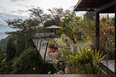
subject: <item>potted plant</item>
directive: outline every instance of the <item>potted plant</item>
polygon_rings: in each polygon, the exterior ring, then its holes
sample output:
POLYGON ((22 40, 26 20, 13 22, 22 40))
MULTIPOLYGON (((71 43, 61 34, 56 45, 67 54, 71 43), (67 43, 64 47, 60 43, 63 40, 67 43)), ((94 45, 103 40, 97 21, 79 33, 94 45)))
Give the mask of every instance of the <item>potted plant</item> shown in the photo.
POLYGON ((49 41, 48 46, 47 53, 50 57, 49 53, 54 52, 55 52, 54 47, 55 44, 53 43, 55 42, 49 41))
POLYGON ((55 51, 53 56, 56 60, 57 59, 61 57, 61 53, 58 51, 58 47, 54 47, 55 51))

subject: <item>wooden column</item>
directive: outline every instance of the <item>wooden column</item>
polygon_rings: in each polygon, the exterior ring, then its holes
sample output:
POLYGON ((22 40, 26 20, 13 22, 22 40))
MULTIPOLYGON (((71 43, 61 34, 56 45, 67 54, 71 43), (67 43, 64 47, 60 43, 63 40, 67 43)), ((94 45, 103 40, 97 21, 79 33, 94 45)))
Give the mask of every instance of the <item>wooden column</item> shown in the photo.
POLYGON ((99 14, 100 13, 96 12, 96 43, 95 47, 96 51, 99 51, 99 14))

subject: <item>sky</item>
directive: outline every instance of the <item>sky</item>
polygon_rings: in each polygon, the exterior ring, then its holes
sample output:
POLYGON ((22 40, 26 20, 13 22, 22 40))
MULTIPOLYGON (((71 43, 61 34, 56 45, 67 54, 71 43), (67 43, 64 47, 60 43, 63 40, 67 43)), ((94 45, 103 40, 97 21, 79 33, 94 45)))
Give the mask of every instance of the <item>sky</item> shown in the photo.
MULTIPOLYGON (((18 18, 24 18, 24 19, 29 17, 29 15, 27 11, 27 10, 32 8, 35 7, 41 7, 44 11, 44 12, 48 13, 47 9, 51 9, 55 7, 59 8, 62 7, 65 11, 66 9, 73 10, 74 7, 78 1, 79 0, 0 0, 0 24, 5 24, 7 23, 3 20, 18 18)), ((82 16, 85 12, 78 12, 78 15, 82 16)))
MULTIPOLYGON (((36 7, 40 7, 45 11, 43 12, 48 13, 50 12, 46 10, 48 9, 57 8, 61 8, 61 7, 65 10, 70 9, 68 10, 73 10, 75 5, 77 4, 78 0, 0 0, 0 25, 2 24, 3 25, 7 26, 7 28, 2 27, 4 28, 2 28, 0 27, 0 39, 4 36, 1 36, 1 34, 4 35, 5 35, 4 37, 6 37, 5 32, 10 30, 11 31, 10 27, 9 29, 6 22, 5 21, 5 20, 10 19, 20 18, 23 19, 29 18, 30 14, 29 16, 29 12, 27 12, 27 10, 35 7, 36 9, 36 7)), ((86 12, 79 11, 75 13, 77 14, 75 15, 79 16, 83 16, 86 12)))
MULTIPOLYGON (((30 14, 29 16, 29 12, 27 12, 27 10, 35 7, 36 9, 36 7, 40 7, 45 11, 43 12, 48 13, 50 12, 46 10, 48 9, 57 8, 63 8, 65 10, 70 9, 68 10, 73 10, 74 8, 74 7, 78 1, 79 0, 0 0, 0 26, 2 23, 2 27, 0 27, 0 41, 3 37, 4 39, 7 35, 6 36, 5 32, 14 30, 8 27, 6 22, 5 21, 5 20, 19 18, 24 19, 29 18, 30 14), (3 27, 4 26, 6 27, 3 27)), ((78 16, 82 16, 85 12, 77 12, 78 16)))
MULTIPOLYGON (((30 16, 28 11, 27 13, 27 10, 32 8, 35 7, 40 7, 45 11, 43 12, 48 13, 50 12, 46 10, 49 9, 51 9, 55 7, 59 8, 62 7, 65 11, 66 9, 73 10, 75 5, 77 4, 78 0, 0 0, 0 24, 2 24, 7 25, 5 21, 3 20, 11 19, 20 18, 24 19, 29 17, 30 16)), ((81 16, 87 12, 76 12, 77 16, 81 16)))

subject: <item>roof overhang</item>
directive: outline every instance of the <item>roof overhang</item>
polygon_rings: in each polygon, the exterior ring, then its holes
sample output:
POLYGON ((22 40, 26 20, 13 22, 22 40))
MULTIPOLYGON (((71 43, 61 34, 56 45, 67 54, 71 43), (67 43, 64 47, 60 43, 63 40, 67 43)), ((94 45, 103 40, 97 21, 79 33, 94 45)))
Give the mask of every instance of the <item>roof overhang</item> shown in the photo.
POLYGON ((115 6, 116 4, 116 0, 79 0, 77 4, 75 5, 74 10, 75 11, 94 11, 106 13, 108 12, 109 13, 113 13, 114 11, 115 6))

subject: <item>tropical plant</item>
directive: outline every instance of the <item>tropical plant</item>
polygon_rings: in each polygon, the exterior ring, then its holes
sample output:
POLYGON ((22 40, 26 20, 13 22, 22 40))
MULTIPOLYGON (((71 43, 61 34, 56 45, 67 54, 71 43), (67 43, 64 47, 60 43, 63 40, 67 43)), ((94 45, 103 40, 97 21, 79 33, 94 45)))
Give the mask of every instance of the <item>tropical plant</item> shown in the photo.
POLYGON ((108 16, 107 14, 107 17, 102 17, 100 20, 100 38, 99 42, 100 40, 99 46, 100 44, 100 51, 105 52, 103 53, 107 54, 107 59, 114 59, 114 53, 115 47, 114 42, 115 44, 115 38, 114 40, 115 34, 114 36, 115 32, 114 25, 113 25, 111 20, 108 16))
POLYGON ((76 62, 73 63, 79 63, 83 65, 84 64, 91 63, 92 61, 92 52, 93 54, 92 50, 88 51, 84 49, 82 49, 84 50, 79 53, 74 56, 76 57, 72 59, 76 62))
MULTIPOLYGON (((56 38, 54 39, 55 45, 59 47, 58 51, 61 53, 61 58, 58 60, 61 60, 65 62, 66 64, 66 68, 64 69, 67 69, 66 73, 73 74, 73 73, 76 74, 97 74, 99 73, 99 69, 95 66, 94 66, 93 62, 96 63, 98 63, 105 58, 104 54, 103 53, 95 52, 91 49, 84 49, 78 48, 77 52, 76 50, 75 52, 75 46, 71 39, 67 36, 64 34, 63 35, 62 33, 61 38, 56 38)), ((55 64, 59 63, 58 62, 57 60, 57 63, 54 59, 54 62, 56 62, 55 64)))
POLYGON ((102 62, 100 61, 103 60, 106 56, 107 55, 103 55, 103 51, 101 54, 100 51, 95 51, 95 54, 93 54, 93 62, 98 63, 102 62))
POLYGON ((81 21, 81 17, 77 17, 75 12, 74 11, 70 13, 66 13, 64 18, 60 21, 60 26, 63 28, 57 32, 63 34, 65 34, 71 36, 70 39, 71 37, 76 38, 73 40, 80 39, 81 39, 80 33, 82 32, 79 32, 78 28, 80 27, 77 27, 81 25, 79 25, 79 21, 81 21))
POLYGON ((48 42, 48 47, 52 47, 52 49, 55 45, 54 40, 53 42, 52 40, 48 42))
POLYGON ((96 45, 95 38, 95 21, 91 21, 89 18, 85 17, 84 18, 83 20, 82 20, 80 25, 82 26, 79 26, 79 31, 82 32, 82 33, 85 38, 82 39, 87 40, 89 45, 92 46, 93 49, 95 49, 95 43, 96 45))
POLYGON ((99 52, 95 52, 95 54, 92 49, 87 49, 89 50, 85 49, 87 50, 83 49, 79 54, 78 52, 75 56, 71 56, 70 54, 70 56, 72 59, 72 64, 74 64, 74 66, 77 70, 78 71, 74 73, 83 74, 98 74, 99 73, 98 69, 99 70, 96 66, 94 66, 93 62, 97 63, 101 63, 99 62, 104 59, 105 55, 104 57, 102 52, 101 55, 99 52))

